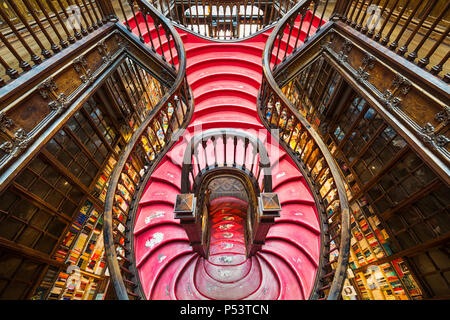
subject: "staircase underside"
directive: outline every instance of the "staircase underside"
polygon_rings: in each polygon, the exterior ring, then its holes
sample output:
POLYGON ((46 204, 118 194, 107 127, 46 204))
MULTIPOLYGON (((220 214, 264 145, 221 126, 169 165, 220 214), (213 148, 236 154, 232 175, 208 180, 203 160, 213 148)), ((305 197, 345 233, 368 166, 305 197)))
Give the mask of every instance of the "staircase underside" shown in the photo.
MULTIPOLYGON (((256 109, 258 92, 262 78, 261 62, 263 49, 271 30, 243 41, 220 43, 206 40, 178 29, 185 46, 187 58, 187 78, 193 92, 195 105, 193 118, 183 136, 164 157, 152 175, 139 202, 134 230, 134 254, 139 280, 146 299, 309 299, 314 282, 320 255, 320 230, 318 216, 313 197, 304 178, 294 163, 270 135, 260 121, 256 109), (254 257, 246 258, 243 242, 243 225, 246 203, 236 198, 219 198, 212 201, 210 211, 212 222, 210 257, 206 260, 193 251, 185 231, 175 219, 173 210, 176 195, 180 193, 181 164, 186 145, 193 136, 211 128, 234 128, 251 132, 265 143, 271 161, 273 180, 273 192, 278 193, 282 208, 281 215, 270 229, 264 246, 254 257)), ((148 42, 150 36, 144 35, 148 42)))

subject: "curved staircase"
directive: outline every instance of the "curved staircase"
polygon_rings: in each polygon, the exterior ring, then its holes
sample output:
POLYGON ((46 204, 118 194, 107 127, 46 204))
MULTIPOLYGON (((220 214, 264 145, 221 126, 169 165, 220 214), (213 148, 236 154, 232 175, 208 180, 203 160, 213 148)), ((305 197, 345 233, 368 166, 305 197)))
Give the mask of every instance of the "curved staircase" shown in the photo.
MULTIPOLYGON (((308 299, 312 291, 319 262, 320 248, 320 231, 318 215, 313 197, 304 178, 294 163, 262 125, 256 109, 258 92, 262 78, 261 55, 270 30, 243 41, 233 42, 214 42, 178 29, 186 50, 187 62, 187 79, 194 95, 195 107, 192 120, 183 136, 164 157, 152 174, 140 200, 133 231, 133 244, 136 267, 142 290, 146 299, 308 299), (268 149, 272 169, 273 191, 279 194, 282 211, 267 235, 265 244, 257 254, 247 260, 243 243, 243 215, 246 205, 242 200, 231 198, 214 199, 209 209, 212 221, 210 256, 206 260, 193 251, 185 231, 174 217, 175 196, 180 193, 181 167, 184 152, 187 144, 193 136, 211 128, 234 128, 254 132, 268 149), (226 220, 233 217, 233 222, 226 220), (224 226, 230 230, 223 231, 224 226)), ((298 30, 293 30, 291 41, 279 47, 290 52, 296 41, 298 30)), ((149 42, 151 37, 156 41, 157 33, 151 30, 149 34, 143 34, 144 39, 149 42)), ((299 42, 306 36, 306 30, 300 30, 299 42)), ((135 20, 130 20, 129 25, 136 31, 135 20)), ((318 26, 318 19, 314 19, 313 25, 318 26)), ((160 52, 161 48, 156 46, 156 51, 160 52)))

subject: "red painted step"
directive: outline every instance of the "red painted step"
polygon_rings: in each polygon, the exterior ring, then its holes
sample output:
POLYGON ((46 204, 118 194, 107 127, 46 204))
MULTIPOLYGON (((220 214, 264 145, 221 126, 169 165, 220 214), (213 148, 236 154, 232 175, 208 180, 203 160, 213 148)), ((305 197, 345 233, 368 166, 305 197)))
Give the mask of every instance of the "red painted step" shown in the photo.
MULTIPOLYGON (((261 59, 264 45, 272 29, 244 41, 232 42, 214 42, 178 29, 185 46, 187 59, 187 79, 193 91, 195 106, 193 118, 184 135, 165 156, 149 181, 140 200, 134 230, 134 254, 140 282, 147 299, 307 299, 311 293, 319 260, 320 237, 319 220, 312 195, 303 176, 292 161, 262 125, 257 114, 256 103, 262 77, 261 59), (180 193, 181 164, 187 142, 196 134, 212 128, 234 128, 244 130, 257 136, 267 147, 273 172, 273 188, 279 195, 282 206, 281 216, 270 230, 266 242, 261 251, 251 258, 247 258, 244 238, 246 205, 244 201, 231 197, 214 199, 210 207, 211 235, 209 256, 206 260, 192 250, 185 232, 174 217, 173 210, 176 194, 180 193)), ((169 58, 167 43, 158 44, 156 30, 152 27, 142 35, 148 44, 152 39, 157 52, 164 51, 169 58)), ((304 27, 300 30, 294 28, 288 46, 289 54, 299 32, 299 43, 304 40, 308 29, 304 27)), ((284 55, 287 36, 280 45, 280 57, 284 55)), ((319 19, 315 16, 310 35, 318 27, 319 19)), ((137 35, 136 23, 134 19, 128 22, 137 35)), ((138 16, 138 23, 146 30, 142 16, 138 16)), ((176 53, 173 49, 174 58, 177 63, 176 53)), ((204 161, 202 153, 199 161, 204 161)), ((238 149, 244 149, 239 143, 238 149)), ((311 21, 310 14, 306 20, 311 21)))

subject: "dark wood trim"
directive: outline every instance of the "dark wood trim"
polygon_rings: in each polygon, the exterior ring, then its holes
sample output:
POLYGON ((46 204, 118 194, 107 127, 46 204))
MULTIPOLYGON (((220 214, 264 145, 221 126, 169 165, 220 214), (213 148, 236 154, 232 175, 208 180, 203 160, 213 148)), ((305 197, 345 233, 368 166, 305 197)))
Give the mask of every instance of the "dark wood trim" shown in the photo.
MULTIPOLYGON (((66 126, 65 125, 62 129, 73 141, 82 151, 84 155, 86 155, 91 161, 98 169, 100 168, 100 164, 98 162, 94 157, 87 149, 83 142, 82 143, 79 139, 71 129, 66 126)), ((41 152, 46 149, 44 148, 42 148, 41 151, 41 152)))
POLYGON ((361 184, 360 186, 360 190, 356 193, 350 198, 350 202, 354 201, 352 200, 358 198, 377 183, 383 176, 383 175, 393 167, 394 167, 396 163, 402 159, 410 150, 408 145, 407 145, 401 149, 381 170, 365 184, 361 184))
POLYGON ((369 148, 370 148, 377 138, 379 138, 380 135, 388 126, 385 122, 381 124, 373 134, 373 136, 368 140, 364 146, 359 152, 353 160, 349 165, 352 167, 357 163, 369 148))
POLYGON ((47 271, 49 267, 49 265, 42 265, 38 268, 40 269, 38 273, 39 274, 36 279, 38 280, 33 283, 32 283, 25 296, 24 299, 29 300, 33 295, 37 287, 41 282, 47 271))
POLYGON ((410 205, 416 201, 429 194, 437 189, 441 186, 442 186, 442 182, 438 179, 434 179, 433 181, 425 186, 417 192, 412 195, 411 196, 400 203, 396 205, 396 207, 387 211, 386 211, 379 216, 385 221, 389 220, 395 213, 404 208, 410 205))
POLYGON ((102 100, 113 102, 109 104, 112 105, 117 112, 117 115, 121 115, 122 119, 127 122, 127 117, 130 116, 126 114, 119 104, 116 99, 112 98, 116 96, 113 92, 118 89, 116 89, 112 79, 112 78, 117 76, 115 71, 111 73, 111 77, 110 81, 106 81, 104 86, 102 86, 105 92, 101 92, 100 96, 102 100))
POLYGON ((429 93, 442 101, 448 101, 449 88, 447 84, 437 77, 431 74, 426 70, 419 67, 415 64, 400 56, 391 50, 362 34, 348 25, 340 21, 335 21, 335 27, 338 31, 343 33, 353 41, 362 47, 365 52, 369 52, 382 61, 386 63, 396 70, 401 70, 401 73, 408 78, 426 88, 429 93))
POLYGON ((0 103, 1 109, 8 104, 13 102, 13 96, 25 94, 32 87, 38 84, 39 82, 48 77, 57 70, 61 68, 64 64, 73 59, 85 48, 87 48, 97 42, 101 38, 110 33, 115 27, 115 23, 107 23, 76 43, 47 59, 40 64, 36 66, 30 71, 21 75, 19 79, 12 81, 0 89, 0 103))
POLYGON ((417 136, 417 132, 413 132, 415 129, 408 125, 398 119, 398 116, 387 110, 375 96, 374 93, 363 86, 354 78, 350 71, 343 67, 340 62, 337 61, 335 57, 327 52, 323 52, 325 56, 342 75, 350 86, 372 106, 382 117, 415 151, 435 172, 445 180, 447 184, 450 184, 450 175, 448 172, 448 162, 441 153, 435 153, 432 148, 427 145, 417 136))
POLYGON ((97 88, 101 86, 114 67, 121 61, 121 57, 117 57, 116 61, 106 68, 98 79, 93 82, 89 89, 84 91, 74 100, 72 104, 57 121, 51 123, 35 141, 29 145, 27 149, 13 162, 9 166, 0 176, 0 192, 9 185, 9 184, 13 179, 31 160, 39 151, 66 123, 79 109, 83 104, 95 92, 97 88))
MULTIPOLYGON (((13 176, 25 167, 28 162, 51 137, 59 129, 63 126, 65 122, 71 117, 99 86, 101 86, 112 70, 116 68, 123 58, 128 56, 127 52, 139 55, 138 60, 145 65, 146 70, 153 69, 153 74, 160 74, 164 82, 169 86, 173 84, 175 71, 164 62, 161 59, 159 55, 133 37, 130 33, 119 24, 115 24, 110 26, 109 32, 106 36, 108 39, 117 34, 126 41, 119 50, 115 52, 112 60, 102 66, 95 74, 95 79, 83 85, 70 95, 70 106, 65 110, 61 116, 53 116, 40 124, 39 129, 34 130, 28 147, 18 156, 14 158, 10 157, 4 160, 3 172, 0 176, 0 191, 7 187, 11 181, 13 176)), ((72 47, 78 47, 78 54, 85 49, 86 45, 84 47, 74 46, 72 47)), ((90 46, 89 52, 94 51, 97 46, 90 46)), ((98 32, 101 28, 93 33, 98 32)), ((7 86, 2 88, 3 91, 7 86)), ((38 80, 42 81, 42 77, 38 80)), ((83 43, 80 40, 79 44, 83 43)), ((73 67, 69 64, 68 67, 73 67)))
MULTIPOLYGON (((335 88, 331 96, 330 97, 328 102, 325 108, 325 115, 324 113, 325 118, 329 118, 327 117, 332 114, 331 110, 338 109, 337 105, 342 101, 337 99, 339 98, 337 97, 341 97, 342 93, 341 92, 342 88, 345 83, 344 79, 339 73, 339 79, 335 86, 335 88)), ((337 70, 332 69, 334 74, 338 74, 337 70)), ((344 98, 341 100, 345 100, 345 96, 344 98)))
MULTIPOLYGON (((333 132, 334 132, 337 125, 337 121, 339 121, 346 110, 346 108, 350 103, 351 105, 353 98, 354 100, 354 92, 353 88, 349 85, 347 83, 341 75, 342 79, 343 87, 343 91, 341 94, 341 99, 337 104, 336 108, 335 109, 335 114, 332 121, 329 126, 330 130, 328 131, 333 132)), ((353 131, 353 127, 352 125, 352 129, 353 131)), ((337 143, 336 146, 338 145, 337 143)))
MULTIPOLYGON (((110 152, 116 156, 118 156, 118 155, 113 148, 108 142, 101 131, 99 129, 97 125, 96 125, 91 117, 84 107, 83 106, 80 110, 82 114, 86 117, 89 123, 99 137, 102 141, 102 142, 110 152)), ((120 131, 116 134, 120 135, 120 131)))
POLYGON ((12 191, 18 195, 21 196, 29 201, 34 205, 43 210, 47 213, 51 214, 52 216, 56 216, 60 217, 65 221, 70 224, 72 222, 72 218, 52 207, 50 205, 43 201, 38 197, 31 193, 23 187, 14 181, 10 186, 11 190, 12 191))
POLYGON ((131 108, 132 109, 134 114, 141 114, 137 111, 136 107, 136 103, 140 100, 134 102, 134 96, 133 98, 134 91, 132 91, 130 86, 130 93, 126 88, 125 82, 128 81, 127 74, 121 68, 122 64, 118 66, 118 67, 113 74, 116 80, 116 82, 119 86, 120 91, 125 95, 128 100, 128 104, 131 108), (119 73, 119 69, 124 76, 125 77, 121 77, 119 73))
MULTIPOLYGON (((340 151, 347 140, 348 140, 351 135, 351 134, 356 127, 360 122, 362 118, 363 118, 369 107, 367 103, 357 117, 350 127, 349 127, 347 132, 341 141, 336 140, 337 144, 336 146, 340 151)), ((343 108, 339 118, 336 118, 335 123, 336 125, 338 121, 342 121, 342 116, 344 112, 348 110, 350 106, 347 103, 347 109, 343 108)), ((365 144, 367 145, 369 142, 365 144)), ((350 91, 354 92, 353 90, 350 91)), ((350 103, 352 103, 351 100, 350 103)))
POLYGON ((418 245, 409 248, 393 254, 389 256, 382 258, 367 264, 351 271, 355 273, 365 271, 369 266, 382 264, 399 258, 408 257, 412 257, 430 249, 439 247, 446 244, 450 241, 450 232, 440 237, 418 245))
MULTIPOLYGON (((70 181, 77 187, 83 191, 90 201, 91 201, 101 209, 103 208, 103 204, 96 198, 91 195, 90 191, 87 186, 86 186, 81 182, 66 168, 51 154, 45 149, 42 149, 40 154, 54 167, 64 176, 70 181)), ((101 170, 101 167, 99 167, 99 170, 101 170)))
POLYGON ((39 251, 30 248, 21 244, 8 240, 4 238, 0 237, 0 246, 1 248, 25 257, 33 261, 40 263, 44 263, 49 265, 63 268, 67 268, 66 264, 57 261, 44 254, 39 251))
MULTIPOLYGON (((117 260, 116 244, 114 237, 113 209, 116 190, 122 170, 127 162, 129 155, 133 152, 141 137, 152 123, 155 117, 159 116, 161 109, 165 107, 175 94, 180 95, 186 104, 186 114, 183 110, 185 125, 190 121, 193 111, 193 104, 192 95, 186 81, 186 66, 185 51, 182 45, 182 41, 175 29, 168 20, 151 6, 147 6, 144 2, 145 9, 152 18, 157 20, 165 26, 165 32, 171 36, 177 53, 179 62, 178 71, 172 70, 166 75, 166 79, 173 75, 175 80, 170 87, 170 89, 154 108, 148 113, 143 121, 134 133, 128 143, 122 151, 115 168, 110 177, 110 182, 105 202, 104 215, 104 227, 105 256, 111 276, 110 279, 114 286, 116 295, 119 299, 133 299, 139 296, 130 290, 124 282, 122 275, 123 266, 122 268, 117 260)), ((155 165, 175 142, 172 138, 156 155, 156 159, 148 163, 153 170, 155 165)), ((127 221, 132 221, 132 209, 135 204, 135 200, 143 188, 137 188, 128 211, 127 221)), ((133 251, 132 245, 133 236, 130 243, 123 248, 128 252, 133 251)), ((179 103, 179 107, 184 108, 183 103, 179 103)), ((181 130, 178 130, 175 135, 181 134, 181 130)), ((120 26, 121 30, 126 30, 124 26, 120 26)), ((146 180, 141 178, 140 183, 142 183, 146 180)), ((138 41, 135 35, 133 39, 138 41)), ((128 277, 134 273, 131 273, 126 276, 128 277)))
POLYGON ((96 96, 101 100, 102 106, 104 106, 105 110, 104 112, 109 116, 114 127, 117 131, 120 136, 122 136, 122 132, 118 125, 118 123, 124 120, 123 114, 119 107, 118 108, 117 102, 113 99, 111 99, 112 95, 109 86, 109 84, 105 81, 104 85, 99 88, 96 92, 96 96), (120 121, 119 119, 120 116, 120 121))

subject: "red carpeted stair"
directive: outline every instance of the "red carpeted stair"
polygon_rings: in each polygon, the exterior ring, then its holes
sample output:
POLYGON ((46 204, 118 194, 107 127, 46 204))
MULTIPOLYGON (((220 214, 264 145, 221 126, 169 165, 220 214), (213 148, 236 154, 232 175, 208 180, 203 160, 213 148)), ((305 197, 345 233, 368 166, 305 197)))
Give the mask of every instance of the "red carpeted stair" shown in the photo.
MULTIPOLYGON (((264 46, 271 30, 244 41, 232 42, 215 42, 206 40, 179 29, 187 53, 187 79, 193 91, 195 106, 193 118, 184 135, 183 141, 178 142, 164 158, 151 177, 140 201, 134 231, 134 250, 136 265, 142 287, 147 299, 307 299, 311 292, 318 264, 320 251, 320 231, 318 217, 313 198, 302 175, 287 154, 274 142, 270 142, 271 137, 260 121, 256 109, 258 92, 262 77, 261 59, 264 46), (246 259, 243 234, 247 203, 234 198, 219 198, 212 201, 210 209, 212 224, 210 254, 206 260, 193 251, 184 230, 174 218, 173 210, 176 194, 180 193, 181 164, 186 144, 195 135, 212 128, 235 128, 253 132, 266 144, 273 169, 273 190, 278 193, 282 207, 281 215, 270 230, 265 245, 253 258, 246 259)), ((294 29, 290 46, 294 45, 298 30, 294 29)), ((300 43, 308 30, 301 30, 300 43)), ((129 21, 132 28, 136 27, 134 19, 129 21)), ((144 33, 144 37, 149 43, 149 35, 144 33)), ((282 58, 286 44, 280 50, 282 58)), ((317 27, 318 19, 314 19, 313 25, 317 27)), ((150 37, 155 38, 157 34, 152 31, 150 37)))

